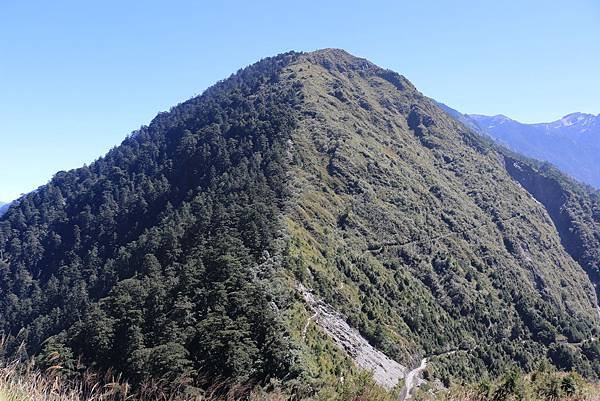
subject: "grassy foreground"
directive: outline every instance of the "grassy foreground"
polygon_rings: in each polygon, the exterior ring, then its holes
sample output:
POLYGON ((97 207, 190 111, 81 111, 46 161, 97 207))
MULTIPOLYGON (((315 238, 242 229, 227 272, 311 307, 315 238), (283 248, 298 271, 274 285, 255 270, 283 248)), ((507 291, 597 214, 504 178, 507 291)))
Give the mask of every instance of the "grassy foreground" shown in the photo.
POLYGON ((25 362, 0 363, 0 401, 233 401, 237 400, 254 401, 285 401, 289 400, 340 401, 391 401, 397 399, 395 395, 384 390, 375 384, 367 373, 361 374, 343 384, 336 386, 328 386, 310 391, 313 396, 291 396, 291 389, 286 389, 277 383, 273 383, 266 389, 259 386, 243 384, 235 384, 225 381, 215 384, 204 389, 194 389, 186 383, 147 382, 134 392, 129 384, 110 373, 100 375, 86 371, 74 375, 69 373, 60 366, 56 366, 43 370, 32 361, 25 362))
MULTIPOLYGON (((187 395, 178 390, 167 392, 161 383, 148 383, 134 394, 128 384, 109 374, 101 376, 90 373, 83 373, 76 379, 70 379, 61 373, 59 365, 41 372, 33 362, 24 363, 14 362, 0 366, 0 401, 193 401, 242 400, 253 401, 322 400, 355 401, 394 401, 398 399, 397 393, 389 393, 376 386, 366 375, 360 380, 323 391, 310 398, 293 396, 273 385, 267 392, 257 386, 253 389, 243 385, 228 386, 229 391, 223 391, 226 385, 216 385, 199 393, 187 395)), ((450 389, 434 391, 433 386, 424 385, 413 397, 413 401, 536 401, 540 400, 553 401, 600 401, 600 384, 588 383, 577 374, 552 371, 537 371, 528 375, 523 375, 516 369, 507 373, 501 378, 493 382, 484 380, 477 384, 454 386, 450 389)))

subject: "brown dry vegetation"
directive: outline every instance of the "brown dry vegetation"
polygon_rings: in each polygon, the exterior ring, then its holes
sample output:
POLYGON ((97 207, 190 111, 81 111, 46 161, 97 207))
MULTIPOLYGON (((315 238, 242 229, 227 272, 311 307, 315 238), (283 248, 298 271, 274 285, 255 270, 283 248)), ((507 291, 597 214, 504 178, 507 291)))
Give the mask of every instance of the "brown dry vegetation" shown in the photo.
MULTIPOLYGON (((128 384, 109 374, 101 376, 88 372, 76 379, 70 379, 61 374, 59 368, 43 371, 38 370, 34 362, 22 363, 15 362, 0 367, 0 401, 162 401, 233 401, 237 400, 258 401, 284 401, 301 399, 285 392, 277 387, 266 390, 259 387, 253 388, 247 385, 239 384, 231 386, 225 381, 215 384, 196 394, 185 394, 175 391, 169 391, 159 383, 147 383, 137 392, 132 392, 128 384)), ((361 383, 353 383, 340 389, 329 389, 310 399, 319 400, 351 400, 390 401, 395 399, 391 394, 383 390, 367 379, 361 383)))
MULTIPOLYGON (((316 395, 307 397, 297 394, 290 394, 289 390, 283 390, 279 383, 274 382, 267 388, 240 384, 232 385, 226 381, 221 381, 193 394, 185 394, 176 390, 166 390, 167 386, 159 382, 150 382, 143 385, 135 393, 127 383, 109 373, 100 375, 87 371, 73 379, 68 377, 59 365, 43 371, 31 360, 27 362, 14 361, 0 366, 0 401, 205 401, 233 401, 237 400, 256 401, 394 401, 398 399, 398 391, 387 392, 375 384, 367 373, 349 378, 347 382, 321 389, 316 395)), ((427 383, 412 397, 416 401, 539 401, 600 401, 600 384, 587 382, 576 373, 562 373, 551 370, 540 370, 528 375, 522 375, 519 370, 513 369, 495 382, 484 380, 476 384, 454 386, 450 389, 440 389, 427 383)))

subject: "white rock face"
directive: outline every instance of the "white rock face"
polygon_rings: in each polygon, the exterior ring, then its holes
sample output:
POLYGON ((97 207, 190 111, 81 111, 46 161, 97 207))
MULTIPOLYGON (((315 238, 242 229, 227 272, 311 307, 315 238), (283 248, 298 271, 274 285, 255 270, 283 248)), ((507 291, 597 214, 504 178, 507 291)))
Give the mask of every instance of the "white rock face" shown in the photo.
POLYGON ((314 320, 333 340, 337 344, 349 354, 358 366, 373 373, 374 380, 380 385, 387 389, 391 389, 397 385, 400 379, 404 378, 409 370, 406 367, 393 360, 370 345, 366 339, 360 335, 358 331, 347 324, 343 316, 337 312, 330 306, 322 301, 316 299, 314 295, 307 289, 300 284, 296 287, 302 295, 309 308, 315 313, 314 320))

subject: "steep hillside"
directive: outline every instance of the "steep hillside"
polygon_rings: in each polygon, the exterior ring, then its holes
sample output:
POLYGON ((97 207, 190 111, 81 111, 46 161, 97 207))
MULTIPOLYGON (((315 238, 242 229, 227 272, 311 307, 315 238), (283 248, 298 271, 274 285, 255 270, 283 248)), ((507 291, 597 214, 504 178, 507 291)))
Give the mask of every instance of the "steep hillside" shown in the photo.
POLYGON ((77 357, 95 369, 113 368, 135 383, 159 377, 201 388, 215 382, 266 384, 277 378, 298 394, 310 396, 328 386, 333 388, 358 374, 350 360, 354 355, 322 316, 318 317, 297 288, 308 288, 338 320, 344 316, 349 330, 357 330, 373 347, 405 366, 417 365, 423 356, 430 358, 431 374, 448 384, 455 377, 473 380, 483 374, 497 375, 514 363, 529 371, 546 358, 562 369, 576 369, 590 377, 600 377, 597 337, 600 333, 596 294, 587 274, 599 263, 591 241, 600 237, 592 225, 586 237, 576 232, 588 253, 576 253, 550 207, 509 167, 508 153, 487 143, 419 93, 406 78, 336 49, 304 54, 290 53, 261 61, 156 118, 91 166, 57 174, 48 185, 20 199, 0 221, 0 333, 10 336, 9 346, 16 348, 23 340, 42 362, 74 369, 77 357))
POLYGON ((507 173, 500 152, 450 118, 432 102, 420 94, 405 78, 339 52, 332 51, 305 56, 308 60, 291 68, 304 84, 306 111, 293 140, 300 158, 293 183, 297 196, 287 222, 292 236, 292 255, 297 255, 297 275, 319 291, 375 344, 397 359, 417 361, 421 355, 433 355, 454 349, 460 351, 447 366, 456 374, 471 375, 484 368, 501 370, 507 360, 519 360, 524 367, 530 367, 562 338, 575 344, 598 330, 593 288, 580 267, 561 246, 560 239, 547 211, 507 173))
POLYGON ((567 177, 550 164, 528 159, 522 156, 505 151, 504 155, 507 171, 516 180, 541 203, 545 206, 557 229, 565 250, 585 269, 596 288, 597 294, 600 298, 600 191, 596 191, 567 177))
POLYGON ((600 226, 600 192, 583 183, 579 183, 562 172, 570 170, 558 159, 570 153, 574 169, 570 172, 583 181, 594 185, 596 173, 584 177, 580 172, 592 163, 596 169, 594 146, 578 149, 579 139, 585 134, 589 141, 600 135, 600 119, 591 115, 579 113, 573 113, 554 123, 522 124, 503 116, 489 116, 463 114, 441 103, 436 103, 449 115, 486 138, 490 137, 499 142, 500 146, 496 147, 503 156, 508 173, 539 201, 544 205, 558 230, 563 245, 569 254, 587 271, 600 296, 600 242, 599 238, 600 226), (501 145, 517 148, 525 155, 538 155, 539 160, 521 155, 501 145), (558 146, 553 144, 557 138, 566 138, 568 135, 572 138, 558 146), (554 156, 548 153, 549 146, 556 148, 554 156), (540 160, 552 161, 561 171, 549 163, 540 160), (517 141, 511 140, 516 135, 521 138, 517 141))
POLYGON ((280 69, 296 56, 291 54, 264 60, 209 89, 206 93, 161 114, 91 166, 57 174, 47 186, 21 198, 0 221, 0 333, 12 335, 10 343, 14 347, 25 341, 29 351, 40 354, 41 360, 57 352, 62 359, 47 362, 74 368, 76 358, 81 355, 84 363, 97 369, 115 369, 137 384, 148 377, 211 379, 219 377, 234 378, 239 381, 262 380, 268 377, 294 377, 294 349, 277 309, 278 291, 273 275, 277 263, 267 256, 280 253, 276 238, 280 237, 278 221, 286 196, 287 142, 296 125, 295 115, 301 95, 291 81, 278 82, 280 69))

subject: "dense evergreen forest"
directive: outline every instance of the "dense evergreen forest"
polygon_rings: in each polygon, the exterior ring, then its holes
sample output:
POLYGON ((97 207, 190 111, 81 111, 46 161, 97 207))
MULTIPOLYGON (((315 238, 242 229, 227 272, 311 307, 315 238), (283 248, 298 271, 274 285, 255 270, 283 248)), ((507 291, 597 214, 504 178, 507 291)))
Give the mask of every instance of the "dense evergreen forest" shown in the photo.
POLYGON ((136 382, 146 376, 234 377, 241 380, 288 376, 294 363, 293 348, 277 313, 277 294, 266 284, 275 266, 268 255, 275 253, 279 217, 286 193, 285 183, 286 143, 295 125, 294 111, 300 96, 291 83, 278 83, 278 70, 296 56, 290 54, 263 61, 210 88, 205 94, 156 117, 148 127, 143 127, 94 164, 73 171, 57 173, 49 184, 19 199, 0 222, 0 303, 0 333, 11 334, 13 347, 24 341, 29 351, 44 357, 58 350, 65 365, 73 364, 78 355, 95 368, 114 368, 136 382))
POLYGON ((217 380, 263 386, 276 380, 307 396, 357 373, 349 356, 311 322, 311 314, 294 288, 299 281, 335 308, 375 347, 408 366, 425 356, 434 358, 427 375, 448 384, 499 376, 513 365, 529 373, 542 362, 592 378, 600 378, 600 327, 593 284, 599 284, 600 196, 549 168, 513 154, 475 135, 422 95, 404 77, 335 49, 305 54, 289 53, 263 60, 214 85, 203 94, 162 113, 92 165, 56 174, 48 184, 18 199, 0 220, 0 333, 8 338, 6 353, 15 353, 21 345, 44 366, 60 365, 72 375, 85 368, 118 371, 135 385, 152 378, 204 388, 217 380))

